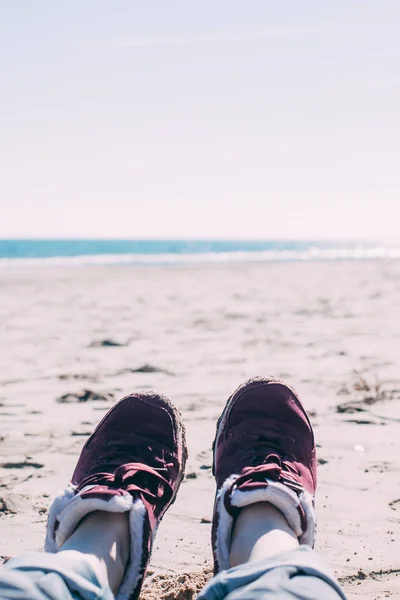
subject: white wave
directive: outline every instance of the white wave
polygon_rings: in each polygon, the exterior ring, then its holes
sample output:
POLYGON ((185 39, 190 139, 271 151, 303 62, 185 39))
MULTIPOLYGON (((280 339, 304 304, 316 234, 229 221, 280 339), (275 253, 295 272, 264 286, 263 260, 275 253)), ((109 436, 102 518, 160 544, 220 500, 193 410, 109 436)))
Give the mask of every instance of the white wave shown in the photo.
POLYGON ((32 258, 0 258, 0 268, 13 267, 49 267, 107 265, 154 265, 230 263, 255 263, 285 261, 318 261, 384 259, 400 259, 400 248, 379 246, 372 247, 358 246, 345 248, 323 248, 313 247, 303 250, 280 250, 221 252, 174 254, 140 254, 136 253, 118 254, 84 255, 69 257, 32 258))

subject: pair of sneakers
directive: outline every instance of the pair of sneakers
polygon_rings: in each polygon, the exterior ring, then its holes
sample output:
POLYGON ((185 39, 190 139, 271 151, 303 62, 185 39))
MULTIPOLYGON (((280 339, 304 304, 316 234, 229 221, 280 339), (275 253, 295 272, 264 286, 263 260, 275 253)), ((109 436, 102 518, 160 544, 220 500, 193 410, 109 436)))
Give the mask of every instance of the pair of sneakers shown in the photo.
MULTIPOLYGON (((53 502, 49 511, 45 547, 46 551, 57 552, 86 515, 94 511, 129 512, 131 548, 129 562, 120 588, 116 596, 117 600, 136 599, 139 595, 159 522, 175 498, 184 474, 187 452, 184 427, 178 411, 165 396, 148 393, 138 393, 127 396, 111 408, 84 445, 70 484, 53 502)), ((231 536, 234 519, 242 507, 262 501, 271 503, 282 512, 301 543, 313 546, 316 526, 314 499, 316 484, 316 453, 312 428, 306 413, 296 393, 282 382, 272 378, 255 378, 241 385, 229 399, 218 421, 213 448, 213 471, 217 487, 212 528, 212 542, 215 572, 228 568, 231 536)))

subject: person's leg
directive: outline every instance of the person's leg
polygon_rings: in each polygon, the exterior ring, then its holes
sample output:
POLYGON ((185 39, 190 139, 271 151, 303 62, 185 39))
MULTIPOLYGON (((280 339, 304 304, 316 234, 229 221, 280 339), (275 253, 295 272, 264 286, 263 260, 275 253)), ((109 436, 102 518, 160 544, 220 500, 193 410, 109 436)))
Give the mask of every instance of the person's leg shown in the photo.
POLYGON ((4 600, 110 600, 115 596, 118 600, 134 600, 138 597, 150 556, 151 549, 158 524, 174 499, 183 476, 187 452, 184 431, 179 414, 166 397, 142 393, 125 397, 110 410, 84 445, 70 484, 63 493, 54 500, 49 511, 44 554, 33 553, 11 560, 0 573, 0 597, 4 600))
POLYGON ((216 577, 209 590, 200 600, 248 600, 260 598, 308 600, 342 600, 344 595, 317 554, 307 546, 300 546, 296 536, 281 512, 269 503, 261 502, 244 507, 236 518, 233 527, 230 549, 229 561, 232 568, 216 577), (218 581, 218 577, 222 579, 222 584, 218 581))
POLYGON ((243 507, 234 523, 230 548, 229 562, 231 567, 244 563, 268 558, 275 555, 298 547, 299 543, 297 537, 280 511, 270 503, 262 502, 243 507))
POLYGON ((256 378, 242 385, 230 398, 218 422, 214 447, 213 472, 216 478, 217 488, 212 531, 215 577, 200 595, 198 600, 234 600, 269 599, 338 600, 346 597, 320 558, 311 548, 314 544, 316 521, 314 502, 316 483, 316 454, 312 428, 306 413, 296 393, 281 382, 273 379, 256 378))
POLYGON ((74 532, 60 548, 58 554, 59 558, 76 558, 89 561, 101 581, 108 585, 115 594, 119 588, 128 562, 130 549, 129 521, 127 513, 111 513, 95 511, 84 518, 74 532))

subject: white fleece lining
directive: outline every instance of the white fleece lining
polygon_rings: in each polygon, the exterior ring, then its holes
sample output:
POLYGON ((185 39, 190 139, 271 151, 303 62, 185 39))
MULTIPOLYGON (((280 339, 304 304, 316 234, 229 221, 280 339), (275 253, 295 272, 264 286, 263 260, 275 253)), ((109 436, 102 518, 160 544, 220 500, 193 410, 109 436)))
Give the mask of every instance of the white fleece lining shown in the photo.
POLYGON ((223 484, 217 494, 215 511, 218 515, 218 520, 216 534, 216 546, 215 550, 219 569, 222 570, 229 568, 229 553, 233 521, 233 517, 227 511, 224 504, 224 498, 227 491, 232 485, 238 477, 238 475, 231 475, 223 484))
POLYGON ((48 515, 44 548, 45 552, 57 553, 58 547, 55 538, 56 526, 59 520, 59 516, 67 505, 76 494, 76 487, 70 484, 67 488, 57 495, 50 506, 48 515))
MULTIPOLYGON (((62 493, 55 498, 49 510, 45 542, 45 551, 55 553, 73 532, 84 516, 94 511, 102 511, 122 513, 129 511, 130 537, 130 558, 123 579, 115 600, 128 600, 139 583, 142 567, 143 545, 146 541, 144 537, 144 523, 146 512, 143 502, 139 499, 134 502, 132 496, 127 493, 121 496, 116 496, 108 501, 97 498, 82 498, 80 494, 76 494, 74 486, 70 485, 62 493)), ((82 492, 93 487, 88 485, 82 492)))
POLYGON ((130 556, 128 565, 118 592, 115 596, 116 600, 128 600, 136 588, 140 579, 142 566, 143 544, 147 542, 144 539, 144 524, 146 513, 146 509, 141 499, 137 499, 133 504, 130 510, 129 520, 130 524, 130 556))
POLYGON ((231 505, 240 508, 248 505, 263 502, 268 502, 276 507, 285 517, 297 537, 300 537, 302 533, 301 521, 298 509, 300 503, 297 495, 291 490, 280 483, 274 481, 267 481, 269 486, 249 491, 242 491, 238 489, 234 490, 231 497, 231 505))
POLYGON ((314 499, 312 495, 308 492, 304 490, 299 496, 300 504, 304 511, 306 519, 307 527, 306 531, 302 533, 302 534, 299 538, 300 543, 305 545, 309 545, 310 547, 314 547, 316 537, 317 521, 316 516, 316 512, 314 506, 314 499))
MULTIPOLYGON (((270 503, 280 510, 299 539, 300 543, 313 546, 314 542, 316 524, 315 511, 313 507, 311 494, 303 491, 299 496, 293 491, 283 484, 278 482, 268 480, 268 486, 250 491, 233 490, 231 497, 231 505, 239 508, 259 502, 265 501, 270 503), (300 505, 304 509, 308 528, 303 533, 300 516, 298 509, 300 505)), ((238 476, 234 475, 225 481, 217 496, 216 503, 216 511, 219 516, 216 535, 216 556, 220 571, 229 568, 229 552, 232 532, 233 518, 225 509, 224 498, 226 493, 238 476)))

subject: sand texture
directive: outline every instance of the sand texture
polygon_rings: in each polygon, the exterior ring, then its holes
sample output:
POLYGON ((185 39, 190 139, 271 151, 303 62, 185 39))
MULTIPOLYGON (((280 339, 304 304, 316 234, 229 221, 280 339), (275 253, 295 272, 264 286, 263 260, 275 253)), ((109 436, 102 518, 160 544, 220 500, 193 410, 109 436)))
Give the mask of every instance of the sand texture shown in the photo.
POLYGON ((210 533, 214 486, 211 470, 211 448, 216 420, 229 395, 242 381, 255 375, 274 375, 286 380, 298 390, 314 424, 320 465, 317 507, 319 517, 317 546, 342 582, 350 598, 400 598, 400 261, 373 261, 369 262, 315 263, 179 267, 77 267, 0 270, 1 359, 0 364, 0 555, 5 557, 42 548, 47 510, 52 495, 67 484, 83 442, 114 401, 132 391, 153 389, 165 393, 180 409, 186 422, 189 450, 186 475, 176 501, 161 524, 143 597, 190 600, 210 575, 210 533))

